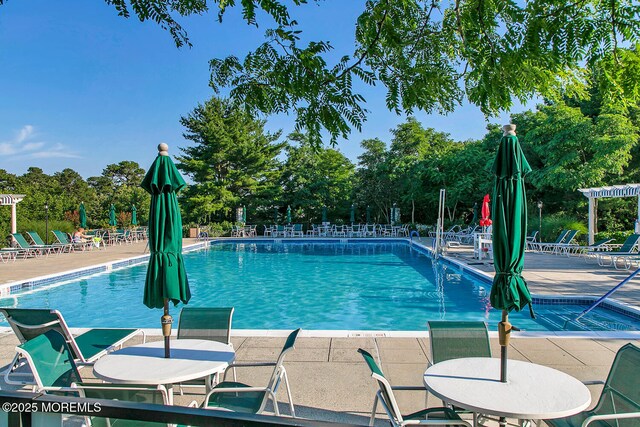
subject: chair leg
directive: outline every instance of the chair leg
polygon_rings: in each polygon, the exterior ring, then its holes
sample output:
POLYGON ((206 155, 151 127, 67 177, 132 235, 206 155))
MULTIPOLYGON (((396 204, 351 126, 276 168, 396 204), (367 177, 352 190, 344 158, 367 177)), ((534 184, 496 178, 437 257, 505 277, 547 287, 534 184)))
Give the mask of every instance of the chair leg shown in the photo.
POLYGON ((296 418, 294 406, 291 393, 290 386, 288 381, 288 377, 283 367, 283 375, 286 389, 288 397, 291 415, 294 418, 296 418))
POLYGON ((374 398, 373 409, 372 407, 371 415, 369 423, 369 426, 373 426, 375 421, 375 418, 379 397, 377 392, 374 398))

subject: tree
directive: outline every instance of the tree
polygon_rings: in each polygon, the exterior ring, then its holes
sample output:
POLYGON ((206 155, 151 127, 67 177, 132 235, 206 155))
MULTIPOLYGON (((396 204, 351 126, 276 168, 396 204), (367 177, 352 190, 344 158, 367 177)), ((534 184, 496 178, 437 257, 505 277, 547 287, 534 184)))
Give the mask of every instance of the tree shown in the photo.
MULTIPOLYGON (((515 100, 525 101, 537 95, 553 99, 566 90, 578 90, 593 64, 602 60, 601 72, 593 75, 606 95, 605 102, 617 105, 636 104, 640 93, 640 70, 635 59, 620 47, 635 46, 640 40, 640 6, 632 0, 579 0, 569 3, 564 0, 532 0, 528 2, 460 0, 444 3, 431 0, 368 0, 355 25, 355 46, 332 64, 329 57, 336 57, 330 41, 311 41, 302 44, 301 30, 290 12, 308 0, 279 1, 275 0, 244 0, 239 2, 244 20, 250 25, 257 25, 259 14, 273 20, 273 27, 265 31, 266 41, 243 59, 232 56, 211 61, 211 85, 216 91, 231 87, 231 97, 252 112, 272 113, 295 112, 297 131, 306 130, 313 144, 321 144, 321 131, 326 128, 334 143, 338 136, 346 137, 353 126, 359 130, 367 115, 365 98, 355 90, 354 79, 369 87, 378 84, 386 88, 388 109, 410 114, 417 110, 445 113, 452 111, 466 99, 488 115, 509 110, 515 100)), ((129 18, 132 13, 141 21, 153 20, 171 34, 177 46, 191 45, 187 33, 173 16, 201 15, 216 7, 220 21, 228 9, 236 6, 236 0, 103 0, 122 17, 129 18)))
POLYGON ((314 149, 306 135, 294 133, 288 137, 289 143, 286 149, 287 159, 283 166, 281 183, 283 190, 283 204, 291 206, 296 212, 298 218, 304 218, 309 221, 320 221, 322 208, 326 207, 330 216, 335 220, 348 218, 353 185, 354 165, 341 153, 334 149, 314 149))
POLYGON ((385 143, 378 138, 362 140, 361 147, 365 150, 358 158, 358 168, 355 176, 356 180, 356 184, 354 188, 354 197, 360 207, 365 208, 372 206, 376 208, 372 213, 375 214, 373 220, 378 222, 376 219, 381 211, 387 223, 390 222, 389 212, 393 202, 393 198, 395 194, 391 179, 390 166, 388 160, 388 152, 385 143))
POLYGON ((262 204, 275 195, 274 187, 278 177, 278 157, 285 144, 276 142, 281 133, 267 133, 264 128, 265 122, 254 118, 245 111, 236 107, 230 101, 213 97, 204 104, 199 105, 187 116, 181 118, 181 123, 186 129, 183 136, 195 145, 180 149, 183 154, 176 157, 178 161, 177 167, 188 175, 194 182, 184 193, 184 199, 187 206, 187 217, 192 221, 202 222, 214 217, 219 219, 228 218, 233 209, 241 205, 262 204))

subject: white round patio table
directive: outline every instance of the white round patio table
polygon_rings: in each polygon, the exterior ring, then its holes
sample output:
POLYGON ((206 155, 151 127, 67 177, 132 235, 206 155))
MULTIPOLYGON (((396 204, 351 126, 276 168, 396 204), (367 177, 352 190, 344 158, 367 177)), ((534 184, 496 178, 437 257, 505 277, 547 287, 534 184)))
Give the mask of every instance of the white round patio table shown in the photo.
POLYGON ((576 414, 586 409, 591 404, 591 394, 585 385, 568 374, 545 366, 514 360, 508 360, 507 371, 508 382, 504 383, 500 382, 500 358, 461 358, 441 362, 431 366, 424 372, 424 384, 431 393, 444 401, 480 414, 511 418, 522 420, 537 420, 559 418, 576 414))
POLYGON ((171 358, 164 358, 164 341, 151 342, 124 348, 101 357, 95 364, 93 368, 94 373, 97 378, 111 383, 128 384, 165 385, 169 392, 170 403, 173 404, 173 384, 179 383, 210 376, 224 371, 235 358, 235 352, 230 346, 216 341, 189 339, 171 340, 171 358))

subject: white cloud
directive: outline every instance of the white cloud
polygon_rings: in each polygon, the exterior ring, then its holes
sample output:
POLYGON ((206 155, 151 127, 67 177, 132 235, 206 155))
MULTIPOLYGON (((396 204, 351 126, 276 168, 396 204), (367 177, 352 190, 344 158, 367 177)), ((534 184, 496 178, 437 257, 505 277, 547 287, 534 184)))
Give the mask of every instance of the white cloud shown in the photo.
POLYGON ((31 125, 25 125, 16 133, 13 139, 0 142, 0 155, 5 157, 22 158, 79 158, 80 156, 70 150, 66 145, 58 143, 53 144, 41 140, 36 132, 35 127, 31 125))

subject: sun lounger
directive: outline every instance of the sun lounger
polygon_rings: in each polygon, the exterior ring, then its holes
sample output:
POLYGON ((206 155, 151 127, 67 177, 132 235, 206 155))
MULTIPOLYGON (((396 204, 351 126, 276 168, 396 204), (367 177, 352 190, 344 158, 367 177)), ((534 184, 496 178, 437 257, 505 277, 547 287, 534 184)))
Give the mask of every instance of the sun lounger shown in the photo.
POLYGON ((39 256, 42 255, 48 256, 54 249, 50 246, 40 246, 30 245, 22 235, 18 233, 12 233, 11 235, 18 245, 19 248, 27 252, 27 255, 39 256))
POLYGON ((55 244, 47 245, 42 239, 36 231, 28 231, 27 234, 32 241, 34 247, 46 247, 48 246, 52 248, 52 251, 59 253, 66 251, 64 250, 70 251, 68 245, 63 245, 59 243, 55 244))
POLYGON ((619 260, 623 260, 628 257, 633 257, 640 256, 636 247, 640 239, 640 234, 633 234, 628 237, 618 251, 596 251, 588 252, 588 255, 595 257, 600 266, 616 266, 618 261, 619 260))
POLYGON ((570 230, 562 230, 554 242, 527 242, 527 246, 528 248, 537 252, 544 252, 547 247, 564 242, 566 237, 570 230))
POLYGON ((94 245, 94 243, 89 241, 83 242, 73 242, 68 239, 67 234, 59 230, 52 230, 53 234, 61 245, 68 245, 71 251, 78 249, 84 250, 91 249, 94 245))

